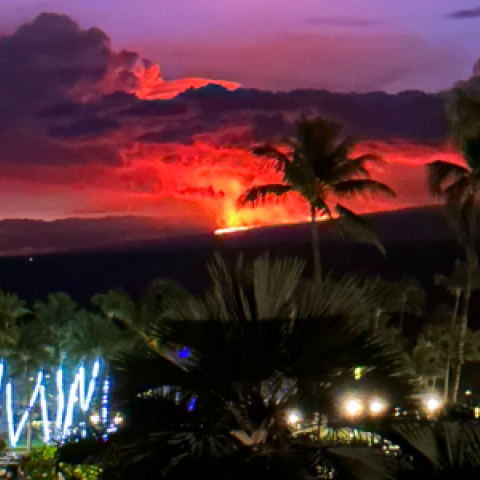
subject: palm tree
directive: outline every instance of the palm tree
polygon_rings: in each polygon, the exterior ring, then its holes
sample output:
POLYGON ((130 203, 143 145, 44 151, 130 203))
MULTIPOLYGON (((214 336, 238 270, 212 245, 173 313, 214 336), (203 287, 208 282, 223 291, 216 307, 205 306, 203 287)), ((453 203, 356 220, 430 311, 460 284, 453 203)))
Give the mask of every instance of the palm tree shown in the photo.
POLYGON ((464 343, 468 325, 468 313, 472 288, 472 276, 474 271, 478 266, 478 259, 475 242, 476 224, 476 197, 480 187, 480 131, 478 127, 480 123, 480 110, 476 109, 477 101, 469 96, 457 93, 448 105, 452 127, 452 138, 462 153, 465 161, 464 165, 438 160, 427 165, 428 171, 428 184, 432 195, 445 199, 447 217, 455 231, 460 245, 464 251, 466 268, 464 285, 459 314, 460 333, 456 359, 454 367, 453 384, 451 400, 455 402, 457 398, 464 355, 464 343))
POLYGON ((30 311, 27 307, 25 301, 20 299, 17 295, 0 290, 0 332, 1 336, 0 343, 0 348, 8 348, 16 343, 18 334, 17 328, 19 325, 19 321, 23 319, 30 311))
POLYGON ((396 284, 398 290, 399 296, 398 300, 400 309, 400 315, 399 326, 400 336, 403 332, 405 314, 409 314, 417 316, 422 315, 425 304, 425 292, 420 283, 415 278, 408 276, 403 276, 396 284))
POLYGON ((72 366, 76 366, 84 361, 92 363, 96 358, 105 361, 111 358, 120 350, 128 347, 133 340, 130 332, 122 330, 108 319, 103 316, 82 309, 76 313, 75 321, 70 329, 66 338, 64 348, 67 352, 72 366))
POLYGON ((152 341, 148 333, 151 319, 146 313, 151 306, 149 302, 143 302, 141 306, 137 306, 131 297, 123 289, 117 288, 108 291, 104 294, 97 294, 92 297, 92 302, 95 306, 99 307, 104 316, 118 325, 122 326, 123 329, 130 332, 134 339, 137 339, 149 345, 152 341))
MULTIPOLYGON (((279 197, 292 193, 298 194, 310 207, 314 278, 321 281, 321 268, 318 232, 316 222, 317 214, 333 218, 331 198, 348 197, 359 195, 380 194, 394 196, 394 192, 386 185, 371 179, 366 167, 368 162, 379 162, 379 158, 370 154, 352 158, 355 141, 350 137, 345 136, 340 125, 322 118, 311 120, 303 120, 298 126, 295 139, 288 140, 288 153, 272 145, 258 146, 252 150, 255 155, 269 159, 267 165, 271 166, 273 161, 276 169, 283 172, 283 183, 254 186, 248 189, 237 201, 239 208, 249 203, 253 206, 273 197, 279 197)), ((383 252, 383 247, 367 222, 342 205, 336 203, 335 210, 342 220, 341 226, 344 233, 354 236, 357 240, 374 244, 383 252)))
MULTIPOLYGON (((28 409, 29 399, 32 393, 33 381, 39 369, 49 368, 52 360, 48 346, 46 342, 46 336, 42 337, 38 335, 38 331, 32 323, 26 323, 18 329, 17 342, 3 353, 7 360, 8 371, 11 376, 19 380, 16 385, 20 388, 20 397, 24 399, 23 406, 28 409)), ((29 415, 27 426, 27 450, 30 451, 32 443, 32 414, 29 415)))
POLYGON ((433 342, 423 336, 420 336, 412 352, 412 360, 415 366, 416 373, 424 386, 427 388, 435 389, 437 379, 442 377, 444 370, 444 360, 442 357, 442 353, 433 342))
MULTIPOLYGON (((454 355, 455 346, 459 347, 452 339, 458 338, 457 331, 457 320, 460 301, 467 275, 467 266, 456 259, 451 276, 449 277, 439 274, 435 275, 434 280, 436 285, 442 286, 455 298, 454 306, 451 314, 449 342, 448 341, 449 349, 445 370, 444 385, 444 400, 446 404, 451 399, 455 404, 457 394, 455 394, 455 399, 449 395, 450 384, 451 364, 455 360, 454 355)), ((477 268, 473 270, 471 281, 471 291, 480 289, 480 273, 477 268)))
POLYGON ((65 351, 66 336, 68 338, 68 333, 74 323, 77 314, 78 306, 68 294, 61 292, 49 294, 46 301, 37 301, 34 305, 34 319, 31 327, 36 329, 38 335, 42 337, 48 344, 54 361, 55 367, 61 365, 65 351))
MULTIPOLYGON (((311 417, 319 408, 333 416, 338 415, 338 396, 346 387, 403 394, 412 391, 411 376, 413 372, 400 347, 386 337, 381 329, 373 332, 361 322, 371 314, 376 300, 361 283, 348 277, 337 282, 328 278, 320 285, 303 277, 304 263, 294 259, 270 260, 264 256, 249 264, 240 259, 231 266, 218 257, 210 268, 211 285, 207 292, 199 297, 183 292, 180 298, 165 298, 162 311, 162 326, 152 328, 152 335, 159 334, 168 345, 184 345, 190 348, 192 361, 188 367, 178 356, 176 364, 154 349, 139 343, 132 351, 120 352, 113 363, 121 395, 129 405, 130 426, 111 440, 112 449, 123 452, 117 459, 117 467, 125 469, 125 479, 132 472, 158 471, 169 478, 185 478, 194 470, 201 476, 208 469, 213 476, 236 478, 239 473, 265 479, 284 471, 282 478, 303 478, 314 473, 321 454, 318 444, 295 439, 287 422, 286 411, 294 406, 301 409, 305 416, 311 417), (162 387, 180 388, 181 398, 179 404, 159 394, 162 387), (353 379, 353 368, 360 364, 370 368, 361 383, 353 379)), ((105 478, 112 474, 112 469, 106 469, 105 478)))
POLYGON ((388 478, 419 480, 425 479, 438 480, 451 480, 455 479, 472 480, 480 477, 480 430, 478 424, 445 418, 435 422, 397 421, 388 425, 381 434, 400 447, 403 454, 401 460, 396 465, 396 472, 391 470, 390 475, 383 477, 384 480, 388 478))

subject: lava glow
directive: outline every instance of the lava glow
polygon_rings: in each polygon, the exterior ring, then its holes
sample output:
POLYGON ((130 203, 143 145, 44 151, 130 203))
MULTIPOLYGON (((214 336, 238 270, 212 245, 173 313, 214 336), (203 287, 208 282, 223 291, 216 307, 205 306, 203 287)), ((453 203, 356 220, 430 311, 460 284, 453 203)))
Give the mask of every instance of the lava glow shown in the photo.
MULTIPOLYGON (((213 84, 233 91, 239 86, 235 81, 206 79, 191 77, 165 81, 158 65, 143 59, 138 52, 112 50, 108 35, 97 30, 88 33, 66 17, 46 14, 0 44, 2 68, 10 74, 0 96, 0 106, 16 120, 5 128, 0 128, 2 174, 0 178, 0 219, 32 219, 48 221, 77 218, 85 219, 124 216, 129 223, 122 232, 122 241, 137 241, 138 235, 189 231, 212 232, 221 235, 265 226, 301 223, 310 221, 308 205, 296 194, 256 207, 237 208, 237 199, 249 187, 282 182, 282 176, 250 153, 252 145, 293 133, 301 110, 310 108, 309 104, 291 104, 294 92, 287 97, 239 90, 233 96, 213 87, 204 94, 178 96, 187 90, 213 84), (147 226, 144 216, 154 220, 147 226), (68 45, 78 45, 73 51, 68 45)), ((377 140, 362 142, 354 154, 373 153, 387 161, 384 167, 371 166, 372 177, 389 185, 397 194, 396 198, 375 198, 329 199, 331 207, 338 201, 360 214, 423 206, 433 203, 426 187, 425 163, 438 159, 459 162, 459 156, 445 145, 424 145, 407 141, 377 140)), ((3 250, 32 254, 30 240, 6 244, 3 250)), ((104 236, 111 232, 114 219, 92 225, 92 232, 104 236)), ((63 235, 58 245, 69 245, 69 227, 56 226, 63 235)), ((373 138, 384 135, 377 125, 373 138)), ((410 125, 411 114, 404 121, 410 125)), ((85 237, 91 233, 85 226, 85 237)), ((396 130, 387 137, 395 138, 396 130)))
POLYGON ((217 235, 221 235, 239 232, 249 230, 255 228, 255 226, 240 226, 236 227, 222 228, 215 230, 214 234, 217 235))

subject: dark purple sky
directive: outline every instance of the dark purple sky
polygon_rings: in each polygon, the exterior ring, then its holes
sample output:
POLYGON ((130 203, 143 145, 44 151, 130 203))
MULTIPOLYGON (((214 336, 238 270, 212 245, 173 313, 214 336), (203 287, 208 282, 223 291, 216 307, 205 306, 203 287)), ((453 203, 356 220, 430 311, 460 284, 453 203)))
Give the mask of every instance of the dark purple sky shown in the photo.
POLYGON ((345 91, 420 89, 434 91, 448 87, 457 80, 468 76, 475 61, 480 55, 480 0, 182 0, 1 0, 0 5, 0 32, 5 34, 44 11, 69 14, 83 27, 97 26, 109 34, 115 49, 130 48, 160 64, 165 79, 189 75, 236 80, 247 86, 266 89, 317 88, 345 91))

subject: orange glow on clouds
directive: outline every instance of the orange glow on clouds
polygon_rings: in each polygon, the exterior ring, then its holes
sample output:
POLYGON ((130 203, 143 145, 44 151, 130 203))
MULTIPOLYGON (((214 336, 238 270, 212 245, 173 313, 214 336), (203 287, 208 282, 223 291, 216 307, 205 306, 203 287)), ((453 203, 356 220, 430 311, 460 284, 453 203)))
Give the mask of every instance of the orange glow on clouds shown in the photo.
MULTIPOLYGON (((202 143, 192 145, 138 145, 124 153, 128 160, 125 165, 88 171, 90 167, 79 173, 78 168, 74 175, 82 179, 82 186, 77 189, 77 197, 81 205, 73 214, 77 216, 94 216, 127 214, 155 216, 161 220, 175 217, 178 224, 201 225, 213 231, 218 229, 222 233, 270 225, 296 223, 309 221, 309 211, 304 202, 293 194, 283 199, 254 208, 248 206, 237 210, 236 200, 249 186, 281 181, 281 174, 264 168, 261 161, 245 150, 230 148, 219 148, 202 143)), ((342 203, 360 213, 366 213, 395 210, 401 208, 420 206, 434 203, 426 190, 425 163, 440 158, 453 161, 461 161, 460 157, 447 147, 426 147, 421 145, 376 143, 371 142, 359 145, 359 153, 367 150, 384 156, 387 163, 383 168, 372 167, 372 176, 390 185, 397 193, 397 198, 361 199, 341 200, 342 203)))

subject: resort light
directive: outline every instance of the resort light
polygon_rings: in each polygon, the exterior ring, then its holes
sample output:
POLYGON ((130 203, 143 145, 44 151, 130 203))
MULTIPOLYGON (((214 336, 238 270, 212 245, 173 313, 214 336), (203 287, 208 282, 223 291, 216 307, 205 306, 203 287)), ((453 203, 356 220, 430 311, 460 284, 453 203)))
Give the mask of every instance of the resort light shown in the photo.
POLYGON ((427 409, 430 413, 434 413, 436 411, 441 407, 441 403, 439 399, 437 397, 431 396, 426 399, 425 404, 427 409))
POLYGON ((97 425, 100 421, 100 415, 97 413, 95 413, 90 416, 90 421, 93 425, 97 425))
POLYGON ((293 410, 295 411, 291 411, 288 416, 288 423, 292 425, 294 425, 298 423, 300 421, 301 417, 299 413, 300 412, 293 410))
POLYGON ((353 417, 361 414, 363 410, 363 406, 362 403, 359 399, 355 398, 351 398, 346 401, 345 406, 345 410, 348 415, 353 417))
POLYGON ((123 423, 123 417, 121 413, 117 413, 114 418, 113 420, 114 424, 118 426, 119 425, 123 423))
POLYGON ((369 408, 370 406, 370 412, 375 415, 379 414, 385 409, 386 405, 384 402, 378 399, 375 399, 370 402, 369 408))

